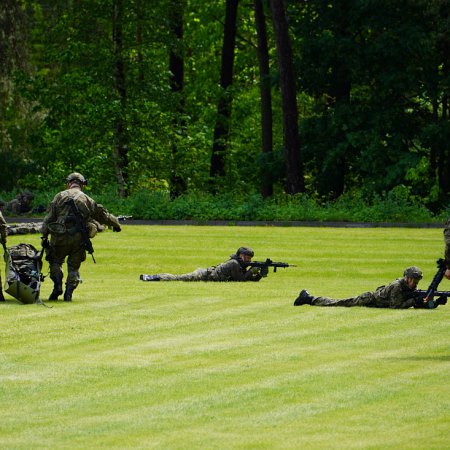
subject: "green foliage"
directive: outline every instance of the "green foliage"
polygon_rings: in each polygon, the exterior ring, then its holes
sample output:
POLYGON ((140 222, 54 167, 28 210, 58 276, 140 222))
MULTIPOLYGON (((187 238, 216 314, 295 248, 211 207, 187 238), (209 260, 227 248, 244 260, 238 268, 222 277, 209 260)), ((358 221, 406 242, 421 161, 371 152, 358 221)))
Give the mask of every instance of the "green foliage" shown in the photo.
POLYGON ((209 193, 190 191, 174 199, 170 198, 168 191, 155 190, 157 191, 144 190, 132 195, 126 200, 119 198, 112 189, 109 194, 102 193, 93 196, 116 214, 132 215, 136 219, 213 221, 217 220, 234 221, 322 221, 415 223, 441 221, 446 217, 446 209, 437 215, 433 214, 421 201, 410 194, 410 189, 401 185, 386 193, 370 195, 359 192, 343 195, 334 201, 316 199, 305 194, 298 194, 294 196, 279 194, 269 199, 263 199, 260 194, 227 193, 213 195, 209 193))
MULTIPOLYGON (((294 221, 351 222, 375 222, 412 223, 441 222, 450 216, 450 211, 448 207, 434 213, 425 206, 418 197, 411 195, 411 189, 403 185, 399 185, 387 193, 379 194, 369 194, 359 191, 344 194, 334 201, 312 197, 306 194, 289 195, 280 193, 266 200, 258 193, 244 193, 239 191, 214 195, 206 192, 189 191, 175 198, 171 198, 168 189, 143 189, 132 194, 126 199, 120 198, 113 186, 100 190, 90 185, 85 191, 115 215, 131 215, 134 219, 157 220, 190 220, 202 222, 209 221, 264 221, 290 222, 294 221)), ((55 194, 62 186, 53 191, 35 191, 34 206, 41 205, 47 206, 55 194)), ((0 200, 8 201, 15 197, 17 191, 0 192, 0 200)))
MULTIPOLYGON (((119 118, 127 141, 128 192, 138 197, 146 190, 152 205, 146 213, 137 201, 133 209, 141 217, 231 217, 309 217, 309 213, 297 212, 298 198, 283 206, 290 211, 277 212, 278 194, 284 190, 286 168, 283 153, 283 116, 279 90, 279 77, 268 1, 264 1, 267 22, 273 113, 273 153, 261 153, 260 94, 254 15, 251 3, 239 3, 235 71, 229 93, 233 98, 231 128, 225 158, 226 175, 216 185, 225 192, 245 191, 247 198, 239 197, 239 209, 220 196, 215 200, 189 194, 164 208, 166 191, 172 191, 177 179, 189 192, 208 191, 212 140, 218 99, 225 0, 212 2, 161 0, 149 2, 123 2, 122 55, 126 96, 120 97, 115 86, 112 3, 102 0, 51 3, 26 0, 0 6, 0 14, 10 7, 13 13, 4 14, 6 37, 0 44, 0 52, 6 57, 0 73, 1 190, 8 192, 27 188, 40 191, 56 190, 69 171, 77 170, 107 187, 118 183, 114 165, 114 152, 119 118), (171 89, 168 56, 171 51, 184 57, 184 90, 175 92, 171 89), (263 182, 274 183, 274 203, 255 200, 263 182), (173 12, 184 17, 183 40, 176 39, 172 28, 173 12), (150 193, 160 189, 164 194, 150 193)), ((295 1, 286 1, 297 74, 297 103, 300 116, 300 149, 307 189, 306 211, 315 210, 314 217, 350 217, 342 205, 357 200, 347 194, 362 190, 369 193, 367 217, 402 216, 390 207, 383 212, 382 204, 395 202, 386 195, 400 184, 408 188, 409 201, 425 204, 437 214, 447 203, 449 188, 450 135, 448 94, 450 81, 447 65, 448 2, 419 0, 391 1, 295 1), (309 198, 321 200, 317 205, 309 206, 309 198), (327 215, 318 211, 324 208, 336 211, 327 215)))

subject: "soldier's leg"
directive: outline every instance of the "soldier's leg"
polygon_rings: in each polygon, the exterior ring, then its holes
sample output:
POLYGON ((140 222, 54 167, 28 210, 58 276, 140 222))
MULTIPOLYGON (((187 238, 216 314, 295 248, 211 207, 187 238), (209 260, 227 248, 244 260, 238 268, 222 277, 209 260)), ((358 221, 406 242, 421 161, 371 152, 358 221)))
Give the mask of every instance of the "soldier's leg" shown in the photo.
POLYGON ((186 282, 195 281, 207 281, 207 269, 198 269, 193 272, 179 275, 175 275, 168 273, 163 273, 155 275, 149 275, 145 276, 141 275, 141 279, 144 281, 156 281, 156 279, 159 281, 188 281, 186 282))
POLYGON ((184 281, 188 282, 195 281, 207 281, 207 271, 208 270, 199 268, 200 269, 197 269, 193 272, 176 276, 175 279, 178 281, 184 281))
POLYGON ((334 299, 326 297, 313 297, 311 304, 317 306, 340 306, 344 307, 363 306, 369 306, 373 299, 373 295, 371 292, 367 292, 356 297, 352 297, 344 299, 334 299))
POLYGON ((81 280, 79 270, 81 263, 85 261, 86 257, 86 251, 82 248, 81 243, 81 239, 77 239, 79 235, 76 235, 72 241, 72 248, 67 260, 68 272, 66 282, 66 288, 64 294, 64 301, 72 301, 72 296, 74 291, 77 287, 81 280))
POLYGON ((1 275, 0 276, 0 301, 2 302, 6 301, 5 300, 3 292, 3 289, 1 275))
POLYGON ((46 251, 46 259, 49 263, 50 273, 50 277, 53 282, 54 286, 52 291, 49 297, 49 300, 57 300, 59 296, 63 293, 62 287, 63 277, 63 273, 62 266, 67 255, 66 251, 66 247, 63 241, 56 239, 52 237, 49 248, 46 251))

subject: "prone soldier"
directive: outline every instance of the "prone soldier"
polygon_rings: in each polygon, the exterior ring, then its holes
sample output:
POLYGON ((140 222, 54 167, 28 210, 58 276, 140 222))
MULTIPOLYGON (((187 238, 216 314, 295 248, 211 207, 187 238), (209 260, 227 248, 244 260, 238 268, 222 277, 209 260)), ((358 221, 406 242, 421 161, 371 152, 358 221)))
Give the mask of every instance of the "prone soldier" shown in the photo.
POLYGON ((321 306, 342 306, 346 307, 361 306, 381 308, 406 309, 412 307, 419 307, 422 302, 416 294, 416 289, 419 282, 423 277, 422 272, 417 266, 412 266, 405 269, 403 277, 394 281, 387 285, 378 287, 374 292, 366 292, 358 296, 344 299, 333 299, 328 297, 316 296, 312 296, 307 290, 302 290, 294 303, 294 306, 306 305, 321 306))
POLYGON ((18 193, 15 198, 8 202, 2 204, 6 211, 14 214, 18 214, 18 215, 30 212, 32 209, 32 205, 34 198, 34 194, 26 189, 25 191, 18 193))
POLYGON ((248 247, 240 247, 235 254, 231 255, 230 259, 216 266, 212 266, 206 269, 200 268, 193 272, 180 275, 176 275, 165 273, 151 275, 143 274, 139 276, 142 281, 232 281, 259 281, 262 277, 267 275, 268 267, 249 267, 248 265, 255 254, 252 249, 248 247))

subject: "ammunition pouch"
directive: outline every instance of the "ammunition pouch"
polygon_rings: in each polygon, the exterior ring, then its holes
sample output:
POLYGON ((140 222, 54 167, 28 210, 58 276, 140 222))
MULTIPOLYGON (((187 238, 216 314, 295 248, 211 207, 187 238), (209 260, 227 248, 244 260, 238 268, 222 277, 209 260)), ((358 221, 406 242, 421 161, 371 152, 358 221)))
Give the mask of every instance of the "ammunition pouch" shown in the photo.
POLYGON ((93 223, 92 222, 88 222, 87 225, 87 229, 89 238, 94 238, 97 234, 98 230, 97 226, 93 223))
POLYGON ((48 225, 48 230, 49 230, 51 234, 58 235, 62 235, 66 233, 67 229, 66 230, 66 225, 63 223, 57 222, 53 222, 48 225))

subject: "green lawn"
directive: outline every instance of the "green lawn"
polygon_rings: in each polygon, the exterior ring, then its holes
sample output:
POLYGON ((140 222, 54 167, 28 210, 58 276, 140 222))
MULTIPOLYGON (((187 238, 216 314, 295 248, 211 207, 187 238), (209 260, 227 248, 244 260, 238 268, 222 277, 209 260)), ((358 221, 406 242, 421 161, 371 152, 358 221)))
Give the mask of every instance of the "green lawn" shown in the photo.
MULTIPOLYGON (((20 305, 8 295, 6 304, 1 305, 0 352, 0 448, 5 449, 88 449, 92 448, 191 449, 442 449, 450 448, 450 353, 449 344, 450 304, 434 310, 388 310, 364 308, 292 307, 299 290, 306 287, 312 294, 343 297, 371 290, 400 276, 406 266, 417 264, 425 273, 420 287, 426 288, 436 271, 435 260, 443 254, 442 229, 428 229, 153 226, 125 225, 122 233, 104 232, 94 239, 96 265, 89 256, 80 270, 84 281, 75 292, 73 303, 49 303, 52 309, 37 305, 20 305), (295 268, 280 269, 258 283, 143 283, 138 274, 162 272, 182 273, 221 262, 243 244, 254 247, 256 260, 271 259, 299 265, 295 268)), ((27 241, 39 246, 39 235, 9 237, 8 246, 27 241)), ((42 286, 42 298, 47 298, 53 286, 48 278, 42 286)), ((445 280, 440 287, 450 291, 450 282, 445 280)))

